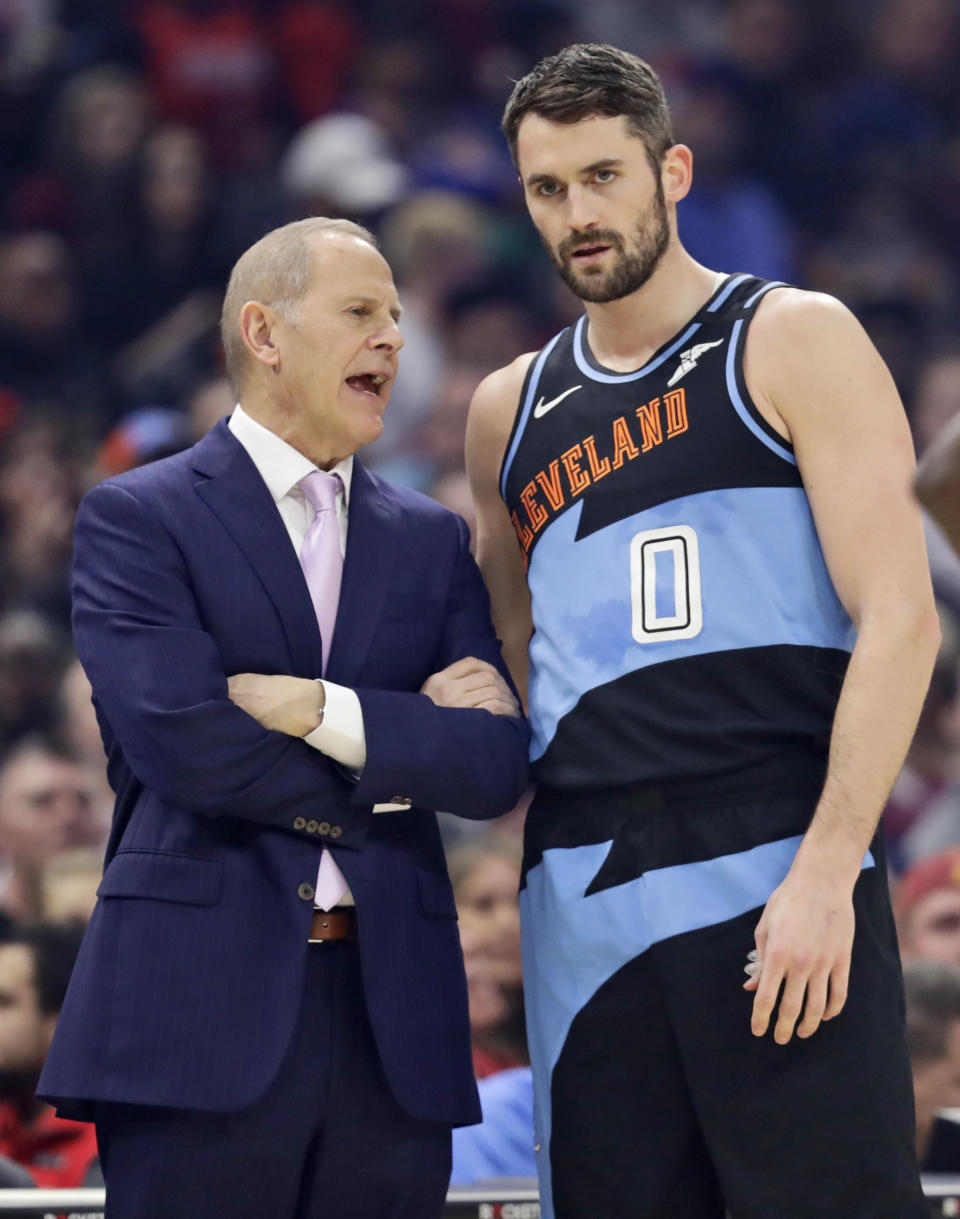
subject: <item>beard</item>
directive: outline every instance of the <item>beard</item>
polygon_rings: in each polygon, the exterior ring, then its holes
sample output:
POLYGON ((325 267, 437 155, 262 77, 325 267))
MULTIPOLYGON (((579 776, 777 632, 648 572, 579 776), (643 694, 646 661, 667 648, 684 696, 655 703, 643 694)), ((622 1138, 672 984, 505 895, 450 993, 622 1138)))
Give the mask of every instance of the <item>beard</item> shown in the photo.
POLYGON ((563 240, 556 250, 550 249, 550 255, 562 279, 576 296, 589 303, 607 303, 624 298, 636 291, 647 282, 661 261, 671 240, 663 186, 657 179, 655 196, 647 210, 639 217, 634 233, 634 248, 628 252, 622 235, 614 230, 596 229, 587 234, 572 234, 563 240), (611 271, 601 272, 593 268, 580 273, 573 267, 572 256, 576 249, 608 244, 619 255, 611 271))

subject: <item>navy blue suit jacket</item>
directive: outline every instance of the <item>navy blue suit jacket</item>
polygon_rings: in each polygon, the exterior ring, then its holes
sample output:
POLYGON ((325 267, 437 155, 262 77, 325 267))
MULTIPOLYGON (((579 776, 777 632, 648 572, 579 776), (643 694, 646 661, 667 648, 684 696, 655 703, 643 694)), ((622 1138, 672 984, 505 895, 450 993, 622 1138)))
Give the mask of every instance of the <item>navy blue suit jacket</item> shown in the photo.
POLYGON ((76 520, 73 630, 79 655, 91 680, 117 802, 99 900, 81 951, 39 1090, 75 1116, 102 1100, 226 1111, 248 1106, 270 1086, 287 1048, 300 1002, 315 877, 323 845, 331 846, 357 901, 362 968, 370 1018, 387 1078, 400 1104, 414 1116, 455 1124, 480 1120, 470 1061, 465 983, 454 906, 433 809, 484 819, 508 811, 526 784, 526 722, 477 710, 439 708, 418 690, 428 675, 467 655, 503 666, 463 521, 426 498, 379 480, 355 464, 341 596, 326 676, 359 692, 368 757, 359 782, 301 740, 265 730, 227 698, 227 675, 246 671, 316 677, 321 671, 321 640, 308 591, 280 515, 255 467, 223 421, 191 450, 102 483, 86 496, 76 520), (412 811, 373 815, 372 805, 399 796, 413 798, 412 811), (327 836, 302 828, 305 822, 330 824, 327 836))

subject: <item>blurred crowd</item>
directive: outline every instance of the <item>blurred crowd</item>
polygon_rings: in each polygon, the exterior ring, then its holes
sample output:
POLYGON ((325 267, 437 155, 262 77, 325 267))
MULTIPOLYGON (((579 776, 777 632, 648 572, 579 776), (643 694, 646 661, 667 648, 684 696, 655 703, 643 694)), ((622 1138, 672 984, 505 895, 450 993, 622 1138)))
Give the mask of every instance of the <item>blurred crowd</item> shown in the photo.
MULTIPOLYGON (((101 478, 186 447, 233 408, 216 333, 222 290, 234 259, 270 227, 310 214, 344 215, 373 228, 394 271, 404 307, 404 352, 383 435, 364 458, 383 475, 425 491, 472 519, 462 453, 466 408, 479 379, 521 351, 534 349, 579 314, 531 229, 498 122, 510 85, 540 57, 572 41, 610 41, 645 56, 663 74, 679 138, 695 149, 695 186, 680 208, 680 236, 695 258, 722 271, 744 270, 836 294, 856 312, 889 365, 905 402, 919 452, 960 406, 960 6, 952 0, 433 0, 8 0, 0 6, 0 782, 0 931, 15 938, 27 924, 82 924, 92 907, 112 803, 87 682, 70 649, 69 566, 73 513, 84 490, 101 478)), ((960 745, 960 563, 931 525, 929 542, 945 640, 915 741, 888 808, 887 836, 905 959, 942 962, 907 988, 920 1007, 936 991, 946 1034, 918 1042, 928 1063, 931 1044, 960 1059, 960 983, 935 972, 960 965, 960 745)), ((467 963, 478 1075, 520 1080, 506 1104, 526 1103, 517 898, 521 813, 490 829, 464 829, 445 817, 467 963)), ((8 1086, 7 1009, 0 975, 0 1093, 8 1086)))

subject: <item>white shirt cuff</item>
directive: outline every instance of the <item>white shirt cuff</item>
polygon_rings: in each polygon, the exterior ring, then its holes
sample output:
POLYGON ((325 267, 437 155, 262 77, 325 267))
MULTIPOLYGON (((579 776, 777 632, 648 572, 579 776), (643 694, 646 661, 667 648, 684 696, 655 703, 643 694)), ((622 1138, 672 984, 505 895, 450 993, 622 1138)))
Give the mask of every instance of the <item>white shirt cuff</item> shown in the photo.
POLYGON ((322 684, 325 694, 325 703, 322 723, 303 738, 307 744, 351 769, 359 773, 365 765, 366 757, 365 734, 361 706, 355 690, 324 680, 322 684))

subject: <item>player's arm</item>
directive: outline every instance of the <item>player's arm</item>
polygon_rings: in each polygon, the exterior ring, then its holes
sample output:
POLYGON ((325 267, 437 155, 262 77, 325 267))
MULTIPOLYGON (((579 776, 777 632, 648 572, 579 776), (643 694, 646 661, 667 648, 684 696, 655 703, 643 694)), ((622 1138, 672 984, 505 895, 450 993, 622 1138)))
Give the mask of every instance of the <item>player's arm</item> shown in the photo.
POLYGON ((920 461, 916 482, 917 497, 943 529, 954 548, 960 554, 960 413, 943 428, 920 461))
POLYGON ((759 410, 792 441, 832 581, 858 632, 834 720, 825 788, 786 880, 770 897, 755 934, 762 972, 746 985, 756 990, 751 1027, 757 1036, 765 1033, 783 981, 775 1033, 777 1042, 787 1042, 802 1011, 798 1034, 806 1037, 841 1010, 846 998, 854 929, 852 892, 887 796, 909 745, 932 670, 939 637, 919 510, 910 492, 914 473, 913 449, 902 406, 890 375, 858 321, 837 300, 817 294, 780 290, 764 301, 751 329, 745 370, 759 410))
POLYGON ((517 688, 526 703, 528 671, 528 647, 532 629, 530 598, 518 542, 510 517, 499 491, 499 474, 527 370, 533 355, 527 354, 485 378, 477 389, 471 404, 466 431, 466 465, 475 505, 477 522, 477 559, 490 596, 494 626, 502 645, 502 652, 517 688))

